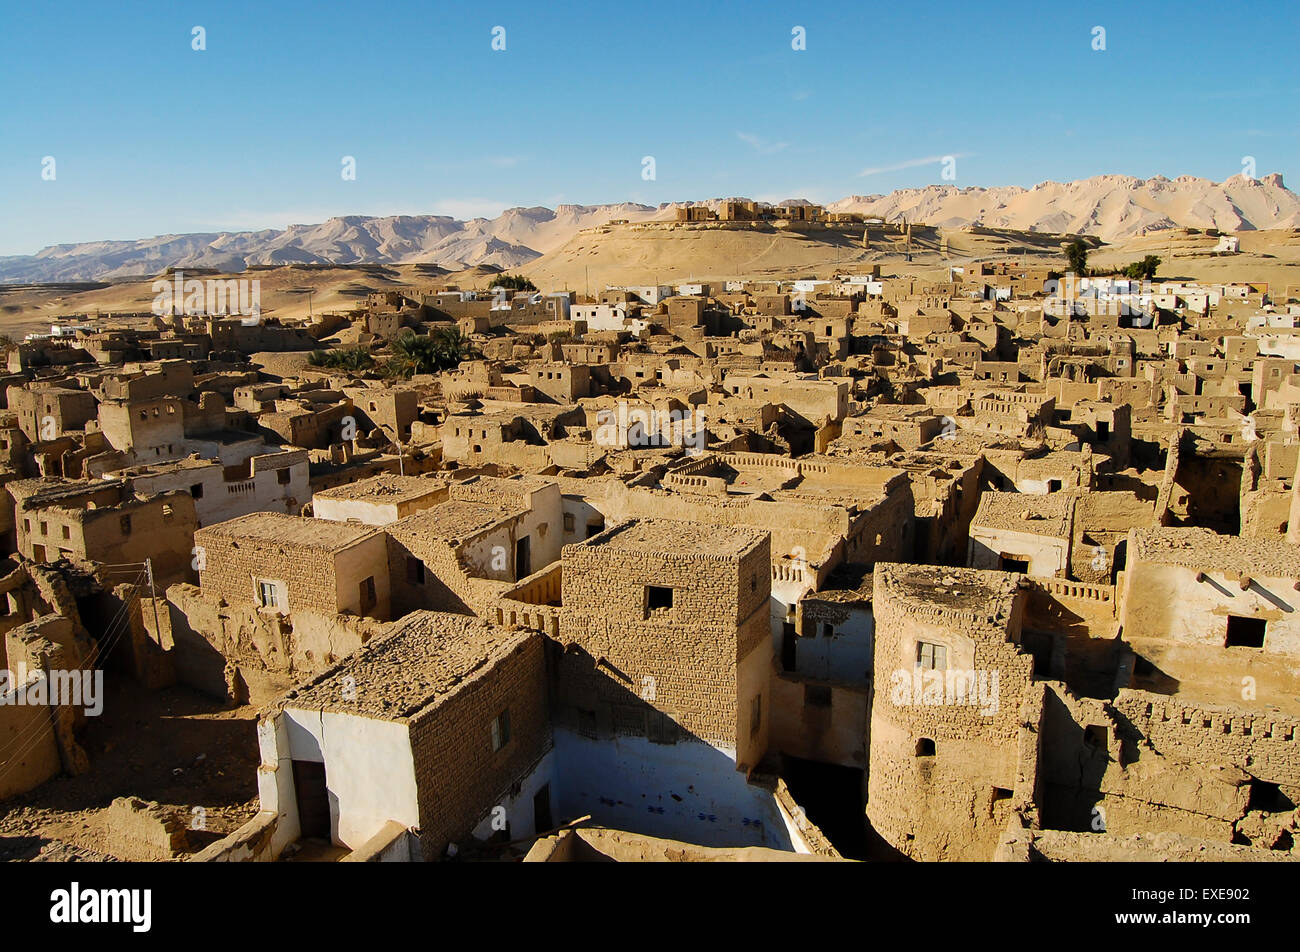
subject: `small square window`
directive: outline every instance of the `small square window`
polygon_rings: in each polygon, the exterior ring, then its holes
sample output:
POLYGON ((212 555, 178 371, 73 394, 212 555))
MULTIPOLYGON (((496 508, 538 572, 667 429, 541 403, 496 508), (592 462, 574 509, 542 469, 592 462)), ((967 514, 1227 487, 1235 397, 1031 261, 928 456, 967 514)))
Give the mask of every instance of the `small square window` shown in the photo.
POLYGON ((120 524, 121 532, 125 535, 129 535, 132 530, 131 515, 123 515, 120 519, 120 524))
POLYGON ((204 487, 202 483, 194 484, 190 487, 190 493, 193 499, 197 500, 203 498, 204 487))
POLYGON ((574 531, 575 527, 575 518, 573 514, 569 513, 565 513, 563 517, 563 525, 564 531, 570 533, 574 531))
POLYGON ((1227 633, 1225 641, 1225 647, 1235 647, 1264 648, 1267 624, 1266 619, 1229 615, 1227 622, 1227 633))
POLYGON ((277 470, 277 482, 281 485, 289 485, 291 478, 291 474, 288 468, 277 470))
POLYGON ((946 646, 925 642, 917 642, 916 663, 922 670, 947 670, 946 646))
POLYGON ((651 612, 671 609, 673 605, 673 589, 669 587, 655 586, 646 586, 646 603, 647 611, 651 612))
POLYGON ((258 586, 258 600, 261 607, 266 608, 279 608, 278 587, 275 582, 267 580, 259 580, 257 584, 258 586))

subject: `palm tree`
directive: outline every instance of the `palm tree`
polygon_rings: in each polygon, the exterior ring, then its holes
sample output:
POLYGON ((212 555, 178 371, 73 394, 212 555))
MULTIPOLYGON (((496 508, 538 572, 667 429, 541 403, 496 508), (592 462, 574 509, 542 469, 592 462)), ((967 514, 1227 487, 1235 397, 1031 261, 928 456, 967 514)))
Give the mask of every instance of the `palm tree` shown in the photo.
POLYGON ((471 359, 475 354, 472 342, 458 327, 450 327, 438 331, 436 349, 443 367, 454 367, 464 360, 471 359))
POLYGON ((439 369, 438 344, 434 338, 412 332, 397 338, 391 345, 394 363, 404 376, 420 373, 432 373, 439 369))
POLYGON ((469 339, 457 327, 442 329, 432 336, 408 332, 392 342, 391 349, 393 356, 387 368, 389 375, 408 377, 418 374, 428 374, 456 367, 461 361, 478 356, 469 339))

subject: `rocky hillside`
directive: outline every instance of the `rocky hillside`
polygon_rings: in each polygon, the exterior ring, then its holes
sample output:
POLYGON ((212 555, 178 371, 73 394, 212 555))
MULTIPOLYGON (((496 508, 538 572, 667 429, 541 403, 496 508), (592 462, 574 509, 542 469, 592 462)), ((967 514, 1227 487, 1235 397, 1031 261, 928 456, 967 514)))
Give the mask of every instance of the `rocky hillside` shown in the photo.
MULTIPOLYGON (((651 206, 624 203, 607 205, 512 208, 493 219, 460 220, 445 216, 336 217, 322 223, 251 232, 168 235, 130 241, 107 241, 51 246, 34 255, 0 257, 0 282, 15 283, 99 280, 155 274, 170 266, 206 267, 235 272, 252 265, 389 263, 429 263, 454 271, 479 265, 515 270, 565 245, 581 230, 619 219, 635 221, 671 218, 678 204, 651 206)), ((1275 173, 1256 180, 1235 176, 1221 183, 1193 177, 1139 179, 1111 174, 1069 183, 1042 183, 1032 188, 931 186, 872 196, 851 196, 828 205, 831 210, 859 212, 888 221, 904 218, 950 229, 972 224, 1009 230, 1090 234, 1109 242, 1176 226, 1242 231, 1300 226, 1300 200, 1275 173)))

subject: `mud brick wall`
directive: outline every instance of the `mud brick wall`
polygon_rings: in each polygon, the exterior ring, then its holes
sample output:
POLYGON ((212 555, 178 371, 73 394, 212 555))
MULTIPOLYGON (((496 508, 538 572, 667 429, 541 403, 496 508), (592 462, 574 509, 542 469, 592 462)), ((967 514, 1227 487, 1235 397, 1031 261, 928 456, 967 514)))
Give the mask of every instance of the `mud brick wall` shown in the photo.
POLYGON ((337 614, 339 601, 333 555, 307 546, 248 539, 235 539, 200 529, 195 534, 195 545, 202 549, 205 567, 200 572, 200 586, 205 594, 214 594, 234 604, 242 605, 256 602, 255 577, 285 582, 289 605, 280 607, 288 612, 311 611, 327 614, 337 614))
POLYGON ((1157 751, 1196 762, 1230 764, 1261 780, 1293 787, 1300 786, 1300 721, 1274 713, 1253 711, 1218 705, 1209 706, 1140 691, 1122 690, 1113 705, 1157 751))
POLYGON ((875 622, 875 687, 872 703, 867 813, 872 826, 886 841, 910 857, 923 860, 986 860, 991 858, 1007 820, 1018 778, 1021 707, 1032 679, 1033 659, 1010 640, 1018 636, 1025 597, 1013 587, 1005 598, 1005 613, 996 615, 994 604, 983 614, 926 602, 898 594, 889 583, 890 567, 878 565, 873 595, 875 622), (980 702, 926 704, 907 694, 895 698, 894 672, 900 669, 899 657, 913 657, 917 639, 947 645, 949 669, 998 673, 996 712, 989 714, 980 702), (924 738, 934 743, 934 756, 920 756, 918 744, 924 738), (961 660, 954 646, 973 647, 973 662, 961 660))
MULTIPOLYGON (((573 647, 560 668, 559 698, 565 707, 598 712, 599 722, 620 733, 615 706, 636 708, 640 700, 669 715, 687 734, 716 745, 736 748, 743 699, 737 699, 738 663, 769 636, 770 550, 767 536, 761 543, 738 558, 633 552, 598 546, 566 546, 563 555, 564 610, 560 641, 573 647), (670 587, 673 591, 673 608, 647 611, 645 586, 670 587)), ((637 732, 624 725, 622 732, 637 732)))
POLYGON ((448 843, 464 842, 482 819, 509 794, 510 787, 524 777, 552 745, 548 708, 544 638, 535 632, 521 635, 506 656, 478 672, 446 698, 413 716, 409 725, 417 787, 421 843, 426 860, 442 857, 448 843), (492 750, 492 723, 502 711, 509 711, 509 739, 501 751, 492 750))
POLYGON ((107 836, 105 845, 110 853, 123 859, 157 861, 170 860, 187 848, 187 825, 184 819, 156 802, 146 801, 131 797, 119 797, 113 801, 108 810, 107 836))

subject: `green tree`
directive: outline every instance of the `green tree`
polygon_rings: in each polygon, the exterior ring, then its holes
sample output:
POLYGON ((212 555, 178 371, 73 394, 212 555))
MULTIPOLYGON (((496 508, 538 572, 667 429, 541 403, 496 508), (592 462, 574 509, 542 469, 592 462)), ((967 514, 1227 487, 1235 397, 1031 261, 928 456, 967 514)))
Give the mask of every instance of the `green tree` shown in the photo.
POLYGON ((1122 272, 1126 277, 1136 280, 1152 280, 1155 276, 1158 267, 1161 263, 1161 259, 1154 255, 1147 255, 1139 261, 1130 264, 1124 268, 1122 272))
POLYGON ((1067 245, 1064 251, 1069 271, 1078 276, 1085 276, 1088 250, 1086 243, 1079 239, 1075 239, 1067 245))
POLYGON ((534 291, 538 290, 534 283, 525 277, 503 273, 492 278, 487 285, 488 288, 499 287, 519 291, 534 291))
POLYGON ((356 372, 367 370, 375 366, 375 362, 367 347, 358 346, 326 350, 313 350, 308 359, 312 366, 356 372))
POLYGON ((470 340, 456 327, 442 329, 430 336, 408 332, 393 341, 390 348, 393 356, 385 367, 385 372, 391 376, 409 377, 418 374, 429 374, 458 366, 463 360, 470 359, 477 355, 470 340))

